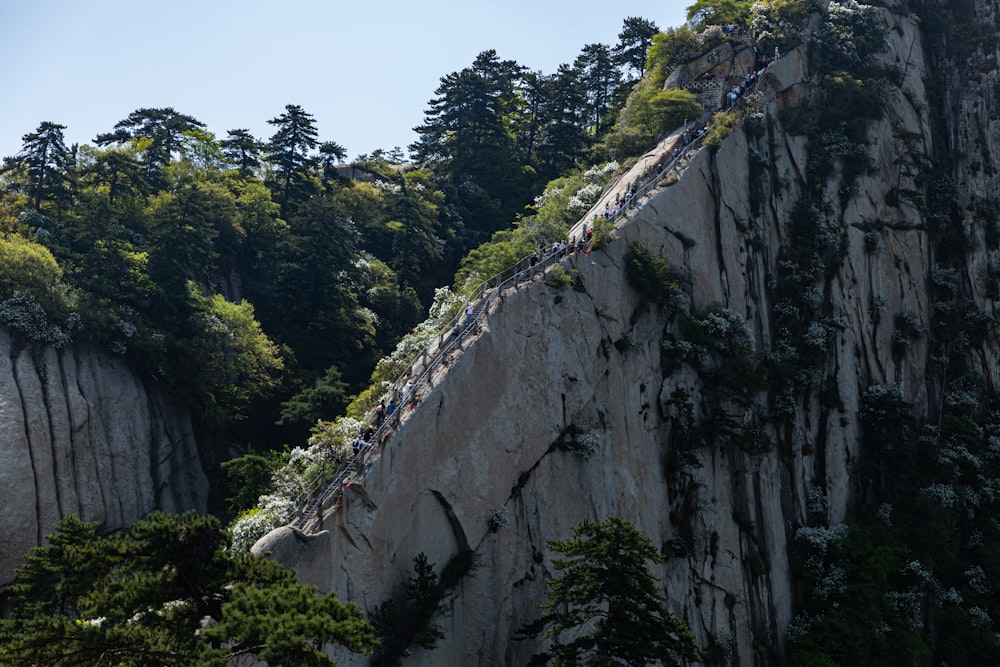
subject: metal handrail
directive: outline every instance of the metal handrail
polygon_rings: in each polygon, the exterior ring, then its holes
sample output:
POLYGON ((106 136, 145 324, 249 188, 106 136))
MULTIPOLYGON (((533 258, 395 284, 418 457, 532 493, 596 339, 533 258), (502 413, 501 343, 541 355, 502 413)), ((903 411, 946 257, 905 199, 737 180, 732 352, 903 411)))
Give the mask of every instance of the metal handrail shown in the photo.
MULTIPOLYGON (((409 377, 413 382, 410 392, 402 401, 411 396, 419 398, 420 389, 431 383, 433 372, 440 367, 441 363, 482 320, 497 297, 520 280, 541 273, 564 255, 560 252, 547 252, 540 259, 537 252, 526 256, 513 265, 479 284, 471 293, 476 296, 469 300, 474 304, 473 318, 464 324, 456 335, 455 328, 466 314, 461 311, 438 336, 437 347, 429 361, 425 360, 421 370, 414 381, 410 373, 422 357, 426 357, 433 344, 414 357, 406 373, 402 374, 393 385, 390 394, 395 396, 404 377, 409 377), (533 256, 536 260, 535 264, 530 263, 533 256)), ((353 471, 362 474, 367 467, 366 460, 376 444, 381 448, 402 420, 404 405, 400 405, 392 414, 385 416, 374 432, 368 444, 351 457, 340 467, 332 480, 326 484, 326 475, 319 475, 306 486, 294 501, 302 510, 292 524, 302 530, 324 505, 337 500, 342 493, 344 483, 353 471), (317 490, 322 487, 323 491, 317 494, 317 490)))
MULTIPOLYGON (((541 257, 535 252, 477 285, 467 297, 469 303, 474 305, 473 317, 458 331, 465 313, 461 311, 439 330, 436 343, 437 347, 429 361, 427 357, 435 343, 431 343, 412 358, 405 371, 396 379, 387 395, 395 398, 405 377, 412 379, 412 372, 422 360, 423 366, 406 397, 414 397, 413 406, 420 399, 419 392, 423 386, 431 384, 433 373, 441 363, 484 318, 494 300, 508 288, 518 283, 522 277, 532 277, 574 251, 572 244, 566 253, 552 251, 543 253, 541 257)), ((297 496, 295 502, 302 510, 291 525, 303 530, 327 503, 336 502, 342 494, 345 482, 352 473, 363 475, 369 464, 377 460, 372 454, 385 446, 389 436, 401 423, 404 406, 400 405, 391 415, 386 415, 376 428, 368 444, 343 463, 328 484, 324 474, 316 476, 297 496)), ((622 217, 664 177, 686 160, 691 150, 700 150, 705 133, 700 133, 684 146, 680 154, 670 157, 662 168, 654 170, 640 185, 636 186, 627 204, 609 218, 613 223, 622 217)), ((593 212, 610 192, 621 183, 621 174, 608 185, 597 199, 597 204, 569 229, 568 237, 572 239, 590 223, 593 212)))

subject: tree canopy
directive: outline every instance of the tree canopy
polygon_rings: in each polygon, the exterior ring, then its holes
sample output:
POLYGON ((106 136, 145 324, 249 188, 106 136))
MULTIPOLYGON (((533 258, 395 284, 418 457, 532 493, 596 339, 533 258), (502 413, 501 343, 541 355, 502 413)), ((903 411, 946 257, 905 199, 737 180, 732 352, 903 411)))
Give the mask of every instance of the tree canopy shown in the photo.
POLYGON ((646 563, 660 563, 664 560, 649 539, 620 517, 613 516, 601 522, 586 519, 574 528, 572 540, 549 540, 548 547, 565 557, 553 559, 553 566, 558 575, 547 583, 547 601, 542 605, 543 613, 537 626, 545 629, 544 636, 553 640, 549 653, 536 656, 534 664, 543 664, 551 658, 558 665, 662 664, 673 665, 701 659, 701 652, 688 626, 667 610, 665 596, 646 563))
POLYGON ((314 588, 296 583, 293 573, 259 557, 227 551, 227 539, 217 519, 192 513, 176 516, 155 513, 137 523, 126 533, 101 537, 97 523, 85 522, 71 515, 62 520, 44 547, 35 548, 19 569, 12 590, 12 614, 0 622, 0 663, 21 665, 42 664, 57 667, 88 667, 108 661, 121 666, 159 665, 185 667, 193 664, 222 667, 238 656, 253 656, 274 665, 335 666, 323 649, 335 644, 357 653, 370 654, 376 644, 371 627, 354 605, 341 603, 334 595, 319 596, 314 588))

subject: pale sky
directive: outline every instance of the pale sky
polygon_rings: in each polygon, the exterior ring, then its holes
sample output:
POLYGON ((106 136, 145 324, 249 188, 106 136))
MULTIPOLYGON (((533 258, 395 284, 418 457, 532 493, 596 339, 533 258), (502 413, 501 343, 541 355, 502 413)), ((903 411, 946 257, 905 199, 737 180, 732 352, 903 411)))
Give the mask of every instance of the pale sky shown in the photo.
POLYGON ((661 30, 682 24, 690 0, 508 0, 488 2, 477 0, 244 0, 0 0, 0 159, 21 150, 21 138, 45 120, 65 125, 66 145, 88 143, 139 108, 167 106, 196 118, 221 140, 230 129, 245 128, 264 141, 275 131, 266 121, 283 113, 286 104, 297 104, 314 116, 321 140, 341 143, 352 158, 379 148, 408 147, 442 77, 471 65, 478 53, 495 48, 499 57, 551 75, 561 63, 571 63, 587 43, 615 45, 625 17, 636 16, 653 21, 661 30))

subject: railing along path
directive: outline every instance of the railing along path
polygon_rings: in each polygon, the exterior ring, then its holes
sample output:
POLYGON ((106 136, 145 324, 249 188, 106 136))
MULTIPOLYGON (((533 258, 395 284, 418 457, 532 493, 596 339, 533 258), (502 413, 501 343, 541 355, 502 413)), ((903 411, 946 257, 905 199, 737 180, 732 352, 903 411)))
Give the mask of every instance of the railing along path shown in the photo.
MULTIPOLYGON (((602 209, 610 203, 610 196, 617 192, 621 196, 621 187, 627 176, 639 168, 639 162, 631 170, 616 177, 604 190, 596 203, 567 233, 572 243, 563 251, 540 251, 523 258, 512 266, 480 283, 466 299, 475 308, 470 319, 463 310, 439 331, 436 339, 410 361, 405 372, 395 382, 385 396, 402 399, 395 411, 384 417, 365 446, 347 460, 331 478, 320 474, 304 488, 295 501, 301 512, 291 525, 304 531, 313 518, 321 515, 323 508, 335 504, 342 495, 349 478, 353 475, 362 476, 369 466, 379 458, 382 449, 402 422, 404 410, 426 396, 420 392, 433 388, 433 375, 452 351, 462 348, 462 341, 474 333, 494 302, 505 290, 537 275, 576 250, 571 240, 582 238, 602 209), (401 387, 406 378, 413 383, 407 395, 402 395, 401 387)), ((630 193, 623 198, 620 210, 609 218, 617 227, 638 208, 638 202, 674 169, 679 174, 701 146, 705 131, 693 132, 687 123, 660 144, 663 152, 643 155, 646 161, 656 156, 652 169, 646 165, 632 180, 630 193), (682 143, 679 155, 671 152, 678 142, 682 143), (684 143, 683 136, 692 131, 691 141, 684 143)))

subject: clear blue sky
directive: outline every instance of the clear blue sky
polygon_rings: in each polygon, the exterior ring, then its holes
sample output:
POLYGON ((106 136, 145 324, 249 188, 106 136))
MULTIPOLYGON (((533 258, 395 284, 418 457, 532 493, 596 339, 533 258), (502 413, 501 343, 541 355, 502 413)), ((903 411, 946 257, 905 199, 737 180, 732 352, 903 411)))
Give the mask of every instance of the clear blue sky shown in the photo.
POLYGON ((508 0, 502 1, 460 0, 231 0, 0 0, 0 157, 13 155, 21 149, 21 137, 46 120, 66 125, 66 143, 88 143, 140 107, 169 107, 201 120, 221 140, 230 129, 246 128, 262 140, 274 133, 267 121, 283 112, 285 104, 298 104, 315 117, 321 141, 333 140, 346 147, 351 158, 378 148, 406 147, 417 138, 412 128, 419 125, 441 77, 470 65, 479 52, 494 48, 500 57, 548 74, 574 60, 585 44, 600 42, 614 46, 626 16, 637 16, 653 21, 661 29, 682 24, 689 0, 508 0))

